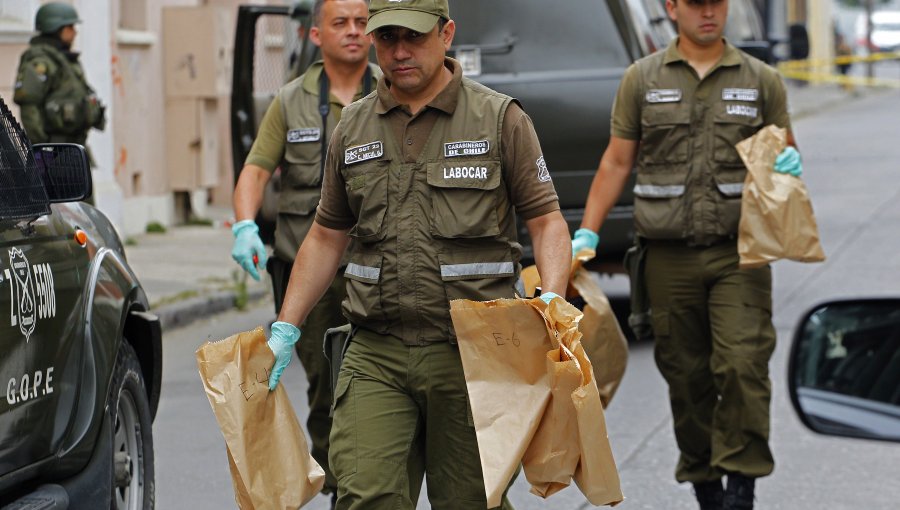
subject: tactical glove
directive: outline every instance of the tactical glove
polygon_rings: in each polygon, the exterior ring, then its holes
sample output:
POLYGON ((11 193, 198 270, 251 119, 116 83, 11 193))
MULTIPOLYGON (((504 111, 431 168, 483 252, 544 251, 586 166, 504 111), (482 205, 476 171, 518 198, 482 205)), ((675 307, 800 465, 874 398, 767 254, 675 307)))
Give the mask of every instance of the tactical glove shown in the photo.
POLYGON ((799 153, 794 147, 788 146, 780 153, 776 159, 774 167, 774 171, 786 174, 790 174, 796 177, 800 177, 802 173, 802 161, 799 153))
POLYGON ((259 281, 261 277, 256 267, 265 267, 267 259, 266 249, 258 233, 259 231, 258 227, 253 220, 242 220, 232 225, 232 231, 235 238, 231 255, 234 260, 248 273, 256 280, 259 281), (254 256, 258 258, 254 262, 254 256))
POLYGON ((275 356, 275 361, 269 379, 269 387, 270 391, 274 391, 284 370, 290 363, 294 346, 301 336, 301 331, 296 327, 288 322, 276 321, 271 325, 271 334, 267 344, 273 352, 275 356))
POLYGON ((587 248, 596 251, 599 240, 599 235, 595 232, 589 229, 581 228, 575 232, 572 242, 572 247, 573 257, 581 250, 587 248))

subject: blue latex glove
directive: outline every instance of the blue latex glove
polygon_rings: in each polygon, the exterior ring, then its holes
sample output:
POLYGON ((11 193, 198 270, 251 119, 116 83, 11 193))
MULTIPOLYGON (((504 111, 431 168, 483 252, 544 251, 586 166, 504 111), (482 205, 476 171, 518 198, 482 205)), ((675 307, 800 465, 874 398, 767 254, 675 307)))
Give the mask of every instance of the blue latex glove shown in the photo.
POLYGON ((259 281, 261 277, 256 267, 266 267, 267 256, 265 247, 258 233, 259 231, 258 227, 253 220, 243 220, 232 224, 232 231, 235 238, 231 255, 234 260, 248 273, 256 280, 259 281), (258 258, 254 264, 254 256, 258 258))
POLYGON ((296 327, 288 322, 276 321, 271 325, 271 334, 267 344, 273 352, 275 356, 275 361, 269 379, 269 387, 270 391, 274 391, 284 370, 291 361, 294 346, 301 336, 301 331, 296 327))
POLYGON ((800 154, 794 147, 788 146, 780 153, 776 159, 774 167, 774 171, 786 174, 790 174, 796 177, 800 177, 802 173, 802 163, 800 154))
POLYGON ((552 292, 546 292, 539 295, 540 299, 544 301, 548 306, 554 298, 559 298, 561 297, 557 294, 552 292))
POLYGON ((589 229, 581 228, 575 232, 572 242, 572 248, 573 258, 581 249, 588 248, 596 251, 599 240, 599 235, 595 232, 589 229))

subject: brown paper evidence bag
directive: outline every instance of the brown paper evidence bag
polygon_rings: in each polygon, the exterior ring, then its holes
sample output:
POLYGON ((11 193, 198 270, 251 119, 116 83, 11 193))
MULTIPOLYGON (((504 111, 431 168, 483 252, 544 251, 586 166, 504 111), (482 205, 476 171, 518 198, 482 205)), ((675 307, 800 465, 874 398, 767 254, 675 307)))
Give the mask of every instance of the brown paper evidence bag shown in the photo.
POLYGON ((738 238, 738 249, 741 269, 760 267, 780 259, 788 259, 803 262, 818 262, 826 260, 820 243, 817 226, 808 192, 804 182, 795 176, 773 172, 774 162, 786 146, 787 133, 785 129, 770 125, 737 144, 736 148, 748 170, 743 188, 738 238))
POLYGON ((294 510, 309 502, 323 487, 325 476, 324 471, 310 455, 307 442, 283 384, 270 393, 268 386, 269 371, 274 362, 274 355, 268 347, 263 329, 258 328, 252 331, 238 334, 217 342, 207 342, 196 353, 200 375, 208 398, 225 439, 236 501, 240 510, 294 510))
POLYGON ((594 505, 615 505, 623 500, 617 471, 608 439, 603 407, 591 363, 582 344, 578 326, 582 313, 564 300, 556 299, 549 306, 536 299, 504 299, 486 302, 451 300, 451 316, 458 340, 475 427, 489 508, 499 506, 503 493, 520 463, 531 486, 531 492, 545 498, 568 486, 573 479, 586 498, 594 505))

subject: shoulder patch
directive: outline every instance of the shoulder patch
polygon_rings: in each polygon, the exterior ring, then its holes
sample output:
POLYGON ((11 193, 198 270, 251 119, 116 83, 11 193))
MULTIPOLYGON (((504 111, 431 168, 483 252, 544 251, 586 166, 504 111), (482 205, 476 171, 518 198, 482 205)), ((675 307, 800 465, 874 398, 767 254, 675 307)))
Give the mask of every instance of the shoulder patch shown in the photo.
POLYGON ((551 176, 543 155, 541 155, 536 161, 538 172, 538 180, 541 182, 546 182, 551 180, 551 176))

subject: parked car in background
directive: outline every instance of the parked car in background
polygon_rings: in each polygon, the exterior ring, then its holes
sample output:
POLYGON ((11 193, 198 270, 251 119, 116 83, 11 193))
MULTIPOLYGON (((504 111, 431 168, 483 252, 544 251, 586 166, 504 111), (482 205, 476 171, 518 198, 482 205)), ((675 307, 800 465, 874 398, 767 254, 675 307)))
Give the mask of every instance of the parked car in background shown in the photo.
POLYGON ((862 14, 857 18, 856 29, 857 45, 861 48, 866 48, 870 53, 883 52, 891 52, 900 50, 900 11, 877 11, 871 14, 872 27, 871 36, 871 42, 867 38, 866 15, 862 14))
POLYGON ((91 174, 83 146, 72 144, 44 144, 32 146, 5 103, 0 97, 0 381, 5 398, 0 397, 0 507, 4 509, 152 509, 154 505, 154 464, 152 426, 160 395, 162 349, 159 320, 149 312, 148 298, 126 260, 123 246, 111 223, 100 211, 84 202, 92 193, 91 174))
MULTIPOLYGON (((621 77, 632 62, 664 47, 677 34, 666 13, 663 0, 571 0, 551 4, 544 0, 492 0, 488 9, 484 0, 453 0, 451 16, 458 24, 450 55, 460 61, 465 74, 493 89, 517 98, 534 122, 546 163, 558 193, 562 212, 572 232, 579 228, 590 186, 609 139, 611 109, 621 77)), ((252 144, 259 121, 278 88, 287 80, 292 53, 306 66, 315 58, 315 50, 307 39, 297 45, 298 23, 309 23, 300 11, 312 4, 302 2, 290 12, 287 7, 244 5, 239 10, 234 53, 232 99, 232 141, 235 183, 252 144), (273 51, 272 41, 279 41, 281 46, 273 51)), ((628 184, 602 226, 597 256, 587 267, 602 272, 624 272, 622 261, 625 252, 633 243, 633 182, 628 184)), ((732 0, 728 36, 737 46, 764 60, 771 60, 771 43, 765 39, 765 28, 754 0, 732 0)), ((273 228, 277 179, 272 179, 257 220, 264 238, 273 228)), ((524 264, 530 263, 531 251, 527 229, 520 225, 519 238, 525 250, 524 264)))

